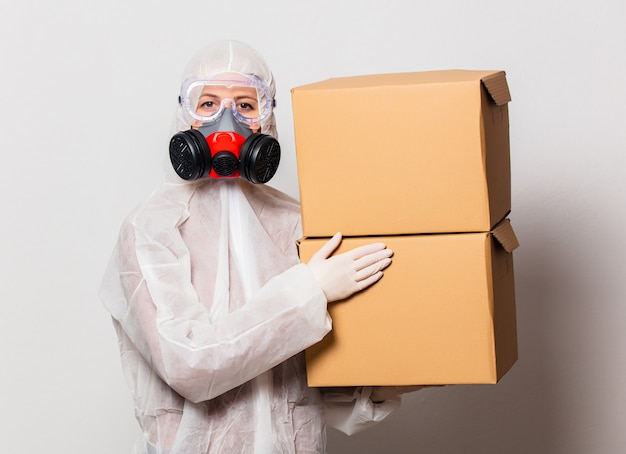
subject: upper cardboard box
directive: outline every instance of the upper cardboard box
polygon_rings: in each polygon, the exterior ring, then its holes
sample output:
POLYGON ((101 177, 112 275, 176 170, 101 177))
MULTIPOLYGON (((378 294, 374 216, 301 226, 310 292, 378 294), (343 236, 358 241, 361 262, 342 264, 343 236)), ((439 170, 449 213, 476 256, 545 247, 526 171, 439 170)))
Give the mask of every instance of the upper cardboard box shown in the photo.
POLYGON ((330 236, 339 230, 346 236, 488 231, 510 211, 510 176, 508 104, 510 96, 504 71, 449 70, 443 71, 389 74, 336 78, 291 89, 304 236, 330 236))

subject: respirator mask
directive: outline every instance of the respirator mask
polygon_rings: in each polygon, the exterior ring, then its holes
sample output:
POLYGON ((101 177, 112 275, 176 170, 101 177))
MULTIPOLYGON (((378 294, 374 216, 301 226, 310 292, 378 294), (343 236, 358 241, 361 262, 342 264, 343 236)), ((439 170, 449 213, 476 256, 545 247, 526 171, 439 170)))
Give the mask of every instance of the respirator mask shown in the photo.
POLYGON ((189 79, 183 83, 179 100, 182 115, 185 122, 192 125, 191 129, 176 133, 170 141, 169 152, 172 165, 177 174, 184 180, 194 180, 206 177, 211 178, 243 178, 253 183, 266 183, 275 175, 280 159, 280 146, 277 140, 271 136, 260 132, 261 122, 271 114, 274 106, 274 101, 267 86, 258 77, 237 73, 229 73, 209 79, 189 79))

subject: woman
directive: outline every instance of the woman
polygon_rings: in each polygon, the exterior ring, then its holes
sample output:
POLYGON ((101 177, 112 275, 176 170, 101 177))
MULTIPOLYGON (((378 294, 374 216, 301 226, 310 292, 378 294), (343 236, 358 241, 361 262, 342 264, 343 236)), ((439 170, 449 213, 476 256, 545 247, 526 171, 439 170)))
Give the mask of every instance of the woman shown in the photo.
MULTIPOLYGON (((379 242, 330 257, 342 239, 338 233, 306 265, 299 262, 295 243, 301 234, 299 205, 295 200, 269 186, 251 183, 243 178, 202 178, 186 181, 171 173, 166 182, 127 218, 121 229, 119 241, 101 288, 103 303, 111 314, 119 338, 123 368, 135 399, 136 415, 144 435, 136 444, 135 453, 324 453, 326 444, 325 421, 350 434, 383 418, 400 402, 394 389, 385 401, 385 389, 361 388, 319 390, 307 387, 303 350, 321 340, 332 328, 326 306, 377 282, 393 253, 379 242)), ((176 121, 176 131, 198 130, 206 136, 227 118, 244 134, 259 133, 277 137, 272 107, 275 90, 272 74, 261 56, 243 43, 223 40, 199 52, 186 69, 176 121)))

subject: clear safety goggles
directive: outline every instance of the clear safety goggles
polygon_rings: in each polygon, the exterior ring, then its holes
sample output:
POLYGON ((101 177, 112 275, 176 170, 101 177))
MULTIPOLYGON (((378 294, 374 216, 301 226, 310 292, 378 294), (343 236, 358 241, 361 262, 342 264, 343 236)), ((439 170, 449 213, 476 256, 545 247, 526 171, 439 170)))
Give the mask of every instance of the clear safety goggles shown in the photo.
POLYGON ((210 124, 216 122, 222 115, 226 109, 231 109, 233 115, 238 122, 248 125, 258 124, 270 115, 274 106, 274 101, 267 86, 256 76, 237 73, 227 73, 208 79, 188 78, 182 85, 179 100, 184 113, 192 123, 198 121, 204 124, 210 124))

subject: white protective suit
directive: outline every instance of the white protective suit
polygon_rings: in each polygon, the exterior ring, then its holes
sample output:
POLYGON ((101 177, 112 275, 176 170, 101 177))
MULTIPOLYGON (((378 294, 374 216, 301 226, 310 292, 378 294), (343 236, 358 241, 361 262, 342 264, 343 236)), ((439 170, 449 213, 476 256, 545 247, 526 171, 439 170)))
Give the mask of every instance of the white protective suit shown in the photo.
MULTIPOLYGON (((399 398, 375 404, 370 400, 371 388, 319 389, 307 387, 303 350, 322 339, 331 329, 325 294, 307 266, 299 262, 295 242, 301 235, 299 203, 269 186, 252 184, 242 179, 208 180, 185 182, 173 175, 127 218, 121 229, 119 240, 99 293, 112 317, 119 339, 123 369, 134 396, 136 417, 144 434, 135 446, 134 453, 175 454, 238 453, 324 453, 326 441, 325 422, 351 434, 386 416, 399 405, 399 398)), ((189 65, 184 78, 231 71, 258 75, 275 92, 272 76, 263 59, 249 47, 233 40, 214 44, 199 54, 189 65)), ((262 132, 276 136, 273 115, 262 123, 262 132)), ((177 130, 189 128, 178 114, 177 130)))

